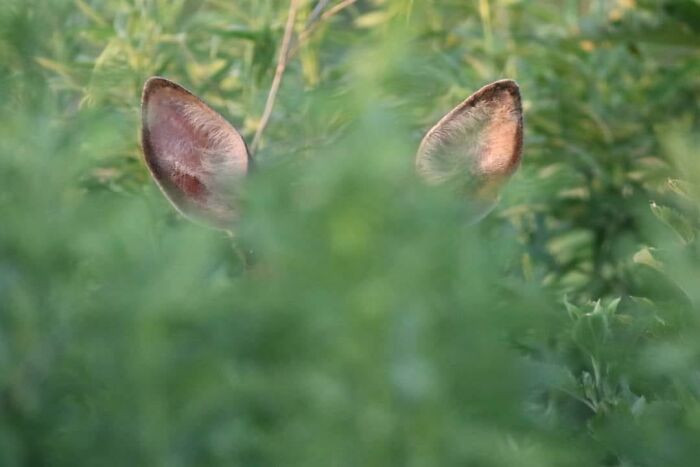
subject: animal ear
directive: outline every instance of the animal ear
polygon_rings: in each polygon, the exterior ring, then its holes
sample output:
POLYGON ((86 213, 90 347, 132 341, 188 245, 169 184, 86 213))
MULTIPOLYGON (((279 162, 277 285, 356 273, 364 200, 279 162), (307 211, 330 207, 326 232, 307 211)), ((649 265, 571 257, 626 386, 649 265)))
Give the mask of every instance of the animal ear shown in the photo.
POLYGON ((153 177, 165 195, 179 211, 187 216, 207 223, 218 228, 230 228, 239 216, 237 189, 252 163, 246 144, 240 135, 225 119, 196 96, 174 82, 154 76, 145 83, 142 99, 142 142, 145 161, 153 177))
POLYGON ((430 183, 453 183, 458 190, 478 202, 493 205, 497 199, 499 189, 512 173, 516 171, 521 158, 523 134, 523 122, 520 93, 517 84, 511 80, 502 80, 487 85, 472 95, 442 118, 423 138, 416 157, 417 172, 430 183))

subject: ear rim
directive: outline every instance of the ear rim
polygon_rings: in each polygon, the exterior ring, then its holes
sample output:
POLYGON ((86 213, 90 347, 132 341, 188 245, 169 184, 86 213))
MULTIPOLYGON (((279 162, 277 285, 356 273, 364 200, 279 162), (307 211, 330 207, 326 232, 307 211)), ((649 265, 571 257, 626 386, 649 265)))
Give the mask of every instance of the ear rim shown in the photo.
POLYGON ((414 162, 416 171, 420 174, 422 170, 421 165, 425 148, 432 136, 442 128, 447 123, 453 120, 454 118, 477 105, 481 101, 488 100, 500 92, 505 91, 509 93, 512 97, 515 108, 518 118, 516 129, 515 143, 513 148, 513 152, 510 156, 511 163, 508 164, 509 170, 502 177, 507 178, 517 171, 522 159, 523 141, 523 132, 524 122, 520 89, 516 81, 509 79, 501 79, 485 85, 471 95, 447 113, 435 124, 428 131, 421 140, 414 162))
POLYGON ((246 177, 254 167, 254 161, 247 143, 243 137, 238 131, 226 118, 195 94, 176 82, 160 76, 151 76, 144 83, 141 96, 141 144, 143 160, 152 178, 164 196, 180 215, 193 222, 225 231, 230 231, 231 227, 206 216, 194 215, 185 211, 171 195, 164 185, 166 178, 160 171, 155 161, 156 156, 151 141, 151 132, 148 125, 149 107, 149 102, 154 93, 164 88, 171 88, 189 97, 206 109, 219 117, 240 139, 244 144, 246 155, 246 177))

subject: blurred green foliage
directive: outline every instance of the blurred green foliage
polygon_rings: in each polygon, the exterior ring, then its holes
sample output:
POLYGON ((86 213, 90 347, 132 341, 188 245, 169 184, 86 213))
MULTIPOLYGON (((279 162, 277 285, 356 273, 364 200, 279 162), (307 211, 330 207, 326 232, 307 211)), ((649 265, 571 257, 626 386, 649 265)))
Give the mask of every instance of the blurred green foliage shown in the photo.
POLYGON ((138 137, 140 88, 147 77, 158 73, 190 87, 231 120, 249 141, 256 129, 271 80, 288 4, 270 0, 4 0, 0 12, 0 425, 0 465, 246 465, 689 466, 700 457, 700 251, 699 247, 700 3, 696 0, 362 0, 319 22, 309 16, 318 2, 301 0, 293 54, 247 191, 246 214, 236 242, 179 218, 155 188, 141 162, 138 137), (419 184, 412 172, 412 158, 423 131, 483 83, 507 76, 520 81, 527 121, 524 163, 493 214, 477 226, 464 225, 462 201, 419 184), (237 248, 254 250, 256 266, 245 272, 237 248))

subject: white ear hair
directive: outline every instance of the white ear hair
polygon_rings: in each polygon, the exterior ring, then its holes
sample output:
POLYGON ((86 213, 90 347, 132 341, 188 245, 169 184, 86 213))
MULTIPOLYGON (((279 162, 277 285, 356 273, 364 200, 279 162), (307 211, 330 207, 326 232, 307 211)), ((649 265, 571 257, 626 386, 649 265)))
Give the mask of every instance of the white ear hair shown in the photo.
POLYGON ((517 84, 511 80, 501 80, 483 87, 443 117, 423 138, 416 157, 416 168, 419 174, 430 183, 451 183, 477 201, 493 204, 498 196, 498 189, 517 168, 521 159, 523 136, 523 122, 520 93, 517 84))
POLYGON ((153 177, 165 195, 181 213, 219 228, 230 228, 239 216, 236 192, 241 178, 245 176, 251 164, 251 160, 246 144, 240 135, 223 117, 194 95, 174 82, 154 76, 145 83, 142 100, 142 141, 145 161, 153 177))

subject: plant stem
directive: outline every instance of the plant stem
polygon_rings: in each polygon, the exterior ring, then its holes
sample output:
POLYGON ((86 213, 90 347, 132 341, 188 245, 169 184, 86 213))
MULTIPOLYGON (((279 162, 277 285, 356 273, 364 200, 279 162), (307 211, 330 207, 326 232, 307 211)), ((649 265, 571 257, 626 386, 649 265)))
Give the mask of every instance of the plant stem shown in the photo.
POLYGON ((289 10, 281 45, 274 77, 267 98, 265 108, 262 115, 250 149, 251 154, 255 154, 261 140, 264 131, 269 121, 276 99, 277 95, 288 60, 289 54, 289 49, 293 32, 296 15, 298 8, 298 0, 290 0, 289 10))

